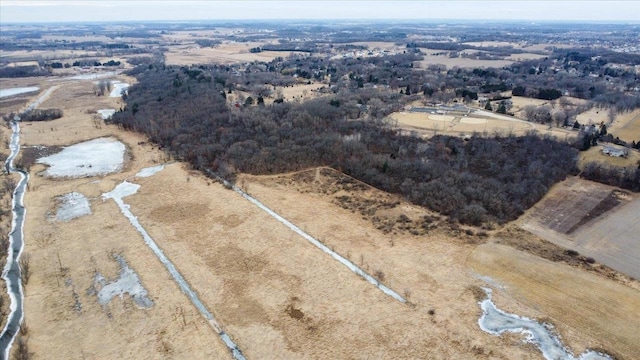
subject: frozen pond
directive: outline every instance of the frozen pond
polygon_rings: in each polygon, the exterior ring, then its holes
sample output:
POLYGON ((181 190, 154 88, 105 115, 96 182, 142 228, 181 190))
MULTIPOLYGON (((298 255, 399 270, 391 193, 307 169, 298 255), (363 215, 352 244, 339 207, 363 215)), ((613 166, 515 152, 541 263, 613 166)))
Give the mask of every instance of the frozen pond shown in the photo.
POLYGON ((555 332, 552 325, 548 324, 541 324, 534 320, 516 315, 507 313, 497 308, 491 299, 491 289, 483 288, 488 297, 480 303, 483 313, 478 322, 481 329, 493 335, 500 335, 505 332, 518 333, 526 335, 526 341, 535 345, 542 353, 545 359, 550 360, 611 360, 612 358, 604 354, 594 351, 589 350, 576 358, 570 350, 563 345, 559 337, 555 332))
POLYGON ((110 97, 120 97, 125 94, 127 94, 127 91, 129 87, 129 84, 120 82, 119 81, 115 81, 113 82, 112 83, 113 88, 110 93, 110 97))
POLYGON ((140 177, 149 177, 164 169, 164 165, 159 165, 157 166, 144 168, 137 173, 136 172, 135 176, 140 177))
POLYGON ((89 201, 83 194, 76 192, 71 192, 58 197, 59 203, 56 213, 56 220, 67 222, 76 218, 91 214, 91 209, 89 201))
POLYGON ((19 88, 0 89, 0 98, 13 96, 16 95, 24 93, 34 92, 39 90, 39 87, 17 87, 19 88))
POLYGON ((49 81, 53 81, 76 80, 85 80, 100 79, 104 78, 113 77, 116 75, 116 71, 106 71, 108 72, 92 73, 88 73, 70 76, 62 77, 60 77, 48 80, 49 81))
POLYGON ((69 177, 76 178, 103 175, 119 171, 122 167, 125 149, 125 145, 119 141, 113 138, 100 138, 65 147, 58 153, 37 159, 37 163, 45 164, 51 166, 41 173, 50 177, 69 177))
POLYGON ((109 304, 114 297, 118 296, 123 299, 124 294, 129 294, 136 305, 142 308, 151 308, 154 304, 152 300, 148 298, 148 291, 143 287, 139 278, 135 271, 130 268, 123 257, 118 254, 113 256, 120 265, 120 272, 118 278, 108 283, 106 279, 98 272, 95 273, 93 284, 87 291, 88 295, 97 295, 99 303, 103 306, 109 304))
POLYGON ((102 118, 104 120, 110 119, 116 111, 115 109, 99 109, 101 110, 97 110, 97 112, 102 118))

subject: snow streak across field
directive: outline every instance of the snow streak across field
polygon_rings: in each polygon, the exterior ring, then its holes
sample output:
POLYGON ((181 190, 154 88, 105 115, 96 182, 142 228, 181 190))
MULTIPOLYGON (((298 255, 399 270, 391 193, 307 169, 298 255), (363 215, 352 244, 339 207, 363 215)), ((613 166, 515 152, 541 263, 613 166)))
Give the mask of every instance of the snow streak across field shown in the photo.
MULTIPOLYGON (((203 302, 199 298, 173 264, 150 236, 135 216, 131 213, 130 208, 121 198, 135 194, 141 186, 125 181, 111 191, 102 195, 104 200, 113 199, 119 207, 123 215, 128 218, 130 222, 142 236, 145 242, 151 249, 161 262, 167 269, 180 288, 198 310, 207 320, 231 352, 234 358, 238 360, 244 360, 245 358, 242 352, 223 329, 203 302)), ((147 168, 140 172, 148 173, 150 168, 147 168)))

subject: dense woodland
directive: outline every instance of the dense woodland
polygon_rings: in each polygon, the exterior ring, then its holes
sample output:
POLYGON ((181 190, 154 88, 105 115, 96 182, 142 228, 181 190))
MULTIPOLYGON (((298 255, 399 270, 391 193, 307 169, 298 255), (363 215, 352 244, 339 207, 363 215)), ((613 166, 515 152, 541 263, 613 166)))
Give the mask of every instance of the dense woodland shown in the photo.
POLYGON ((543 196, 552 184, 563 179, 574 170, 577 151, 568 144, 530 134, 522 137, 508 136, 485 137, 474 136, 466 140, 457 137, 437 136, 429 140, 399 134, 381 119, 389 112, 401 106, 400 97, 394 92, 372 92, 367 89, 356 89, 339 97, 331 95, 302 103, 286 102, 269 105, 233 107, 226 104, 226 88, 230 85, 226 67, 181 68, 152 65, 137 69, 138 83, 130 87, 125 108, 115 114, 111 121, 128 129, 144 133, 175 157, 189 162, 197 169, 210 169, 228 179, 238 172, 265 174, 296 170, 319 165, 328 165, 386 191, 401 194, 414 203, 428 207, 466 223, 479 225, 488 221, 503 222, 514 219, 543 196))

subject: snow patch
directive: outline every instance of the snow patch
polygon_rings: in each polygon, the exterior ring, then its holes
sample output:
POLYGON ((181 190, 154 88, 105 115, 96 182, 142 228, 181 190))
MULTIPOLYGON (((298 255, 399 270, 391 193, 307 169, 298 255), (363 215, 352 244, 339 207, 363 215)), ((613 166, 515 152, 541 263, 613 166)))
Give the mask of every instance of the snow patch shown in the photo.
POLYGON ((122 300, 125 294, 129 294, 133 300, 135 304, 142 308, 151 308, 154 304, 152 300, 148 298, 148 292, 142 285, 140 280, 136 272, 130 268, 123 257, 118 254, 113 256, 120 265, 120 273, 117 279, 109 283, 106 280, 99 272, 96 272, 92 287, 88 289, 88 294, 93 295, 97 295, 99 303, 103 306, 109 304, 114 297, 119 296, 122 300))
POLYGON ((541 324, 534 320, 516 315, 507 313, 497 308, 491 299, 492 290, 488 288, 483 288, 488 298, 479 303, 483 311, 482 315, 478 321, 480 328, 484 331, 497 336, 505 332, 518 333, 526 334, 526 342, 532 343, 541 351, 544 358, 548 360, 611 360, 612 358, 605 354, 590 350, 582 354, 578 358, 574 357, 573 353, 563 345, 559 337, 554 331, 553 326, 549 324, 541 324))
POLYGON ((99 109, 101 110, 97 110, 97 112, 102 118, 104 120, 110 119, 115 113, 117 111, 114 109, 99 109))
POLYGON ((13 96, 16 95, 24 93, 34 92, 39 90, 41 88, 37 87, 17 87, 19 88, 0 89, 0 98, 13 96))
POLYGON ((111 83, 113 87, 113 89, 110 93, 110 97, 120 97, 123 95, 127 94, 129 86, 131 86, 129 84, 120 82, 119 81, 115 81, 111 83))
POLYGON ((135 194, 140 189, 140 185, 124 181, 111 191, 102 195, 103 200, 112 199, 121 199, 128 196, 135 194))
POLYGON ((56 220, 67 222, 76 218, 91 214, 91 209, 89 201, 83 194, 76 192, 71 192, 58 197, 60 201, 56 214, 56 220))
POLYGON ((164 169, 164 164, 156 166, 144 168, 137 173, 136 172, 135 176, 140 177, 149 177, 164 169))
POLYGON ((119 141, 113 138, 99 138, 70 146, 63 149, 59 153, 37 159, 37 162, 51 166, 41 174, 51 177, 71 177, 76 178, 103 175, 119 171, 122 167, 125 149, 125 145, 119 141))

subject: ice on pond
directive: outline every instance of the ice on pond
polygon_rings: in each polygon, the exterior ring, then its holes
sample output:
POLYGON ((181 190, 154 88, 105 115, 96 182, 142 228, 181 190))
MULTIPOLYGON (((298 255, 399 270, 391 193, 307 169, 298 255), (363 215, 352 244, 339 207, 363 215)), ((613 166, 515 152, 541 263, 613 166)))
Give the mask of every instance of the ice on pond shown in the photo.
POLYGON ((127 89, 128 91, 129 84, 120 82, 115 80, 112 84, 113 88, 111 92, 110 93, 110 97, 120 97, 125 94, 127 94, 127 89))
POLYGON ((156 166, 144 168, 137 173, 136 174, 137 177, 149 177, 164 169, 164 164, 156 166))
POLYGON ((97 112, 102 118, 104 120, 110 119, 115 113, 117 111, 114 109, 99 109, 101 110, 97 110, 97 112))
POLYGON ((488 297, 480 303, 483 313, 478 322, 481 329, 493 335, 500 335, 505 332, 520 333, 527 335, 526 341, 532 343, 541 351, 544 358, 548 360, 611 360, 612 358, 605 354, 590 350, 576 358, 569 349, 564 346, 559 337, 554 331, 552 325, 548 324, 542 324, 532 319, 512 314, 507 313, 497 308, 491 299, 491 289, 483 288, 488 297))
POLYGON ((51 166, 42 173, 50 177, 71 177, 76 178, 103 175, 119 171, 122 166, 124 158, 125 145, 119 141, 113 138, 100 138, 65 147, 58 153, 37 159, 37 163, 45 164, 51 166))
POLYGON ((58 197, 59 203, 56 213, 56 220, 67 222, 76 218, 91 214, 91 209, 89 201, 83 194, 76 192, 71 192, 58 197))
POLYGON ((16 95, 24 93, 34 92, 39 90, 39 87, 19 87, 17 88, 0 89, 0 98, 13 96, 16 95))
POLYGON ((109 72, 95 73, 89 73, 76 75, 74 76, 57 78, 52 80, 83 80, 98 79, 112 77, 116 75, 116 72, 112 71, 107 71, 109 72))
POLYGON ((136 305, 142 308, 151 308, 154 304, 152 300, 148 298, 148 292, 142 285, 137 273, 132 269, 128 265, 123 257, 118 254, 113 256, 120 265, 120 272, 118 278, 108 283, 106 279, 98 272, 95 273, 93 284, 87 291, 89 295, 97 295, 99 303, 104 306, 110 303, 113 298, 118 296, 122 299, 125 294, 129 294, 136 305))

